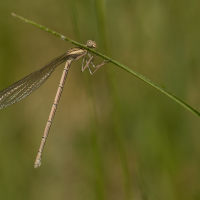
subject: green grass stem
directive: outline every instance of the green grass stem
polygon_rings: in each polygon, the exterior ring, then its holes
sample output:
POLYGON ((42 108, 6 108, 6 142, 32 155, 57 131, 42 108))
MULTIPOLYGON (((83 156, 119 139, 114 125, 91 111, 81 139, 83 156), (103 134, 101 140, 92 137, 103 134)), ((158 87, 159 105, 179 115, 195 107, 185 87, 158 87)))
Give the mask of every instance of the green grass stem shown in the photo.
POLYGON ((143 81, 155 88, 169 97, 188 110, 194 114, 195 114, 200 117, 200 113, 195 109, 177 97, 160 86, 153 82, 149 79, 135 71, 124 65, 112 59, 107 56, 100 53, 89 48, 84 45, 79 43, 64 36, 54 31, 36 23, 22 17, 13 13, 12 14, 13 16, 18 18, 41 29, 46 31, 62 39, 75 45, 85 49, 107 60, 109 60, 109 62, 114 64, 114 65, 118 66, 124 70, 134 75, 143 81))

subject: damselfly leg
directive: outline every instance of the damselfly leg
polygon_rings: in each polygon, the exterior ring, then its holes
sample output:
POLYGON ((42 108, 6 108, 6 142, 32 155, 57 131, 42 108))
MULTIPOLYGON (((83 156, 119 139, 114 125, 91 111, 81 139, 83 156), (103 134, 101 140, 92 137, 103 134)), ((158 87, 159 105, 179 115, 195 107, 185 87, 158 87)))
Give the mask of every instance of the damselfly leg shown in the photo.
POLYGON ((90 56, 92 55, 89 53, 87 54, 89 58, 88 62, 85 55, 83 58, 82 65, 82 71, 81 69, 82 73, 87 67, 90 73, 91 74, 93 75, 98 69, 100 67, 108 63, 109 62, 111 61, 109 60, 105 60, 100 64, 96 66, 94 65, 93 61, 97 56, 98 55, 94 56, 90 56), (96 69, 92 72, 90 69, 90 64, 96 69), (85 67, 84 65, 85 62, 85 67))

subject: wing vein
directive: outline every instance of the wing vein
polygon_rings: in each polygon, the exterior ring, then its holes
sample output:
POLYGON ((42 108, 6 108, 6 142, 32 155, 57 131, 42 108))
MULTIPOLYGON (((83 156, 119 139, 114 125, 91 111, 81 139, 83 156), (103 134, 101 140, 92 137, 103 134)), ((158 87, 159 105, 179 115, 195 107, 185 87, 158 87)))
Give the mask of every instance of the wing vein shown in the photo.
POLYGON ((57 66, 66 61, 69 57, 67 53, 64 54, 54 59, 40 69, 39 69, 13 84, 0 92, 0 109, 7 107, 23 99, 29 95, 42 85, 49 77, 55 69, 57 66))

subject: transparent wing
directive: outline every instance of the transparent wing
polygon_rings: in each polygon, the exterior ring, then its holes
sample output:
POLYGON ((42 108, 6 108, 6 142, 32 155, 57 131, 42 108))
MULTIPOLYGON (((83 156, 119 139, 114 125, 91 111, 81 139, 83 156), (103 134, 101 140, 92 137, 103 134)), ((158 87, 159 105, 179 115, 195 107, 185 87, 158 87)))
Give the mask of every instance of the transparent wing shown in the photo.
POLYGON ((5 89, 0 92, 0 109, 7 107, 21 100, 29 95, 42 85, 48 78, 52 73, 57 66, 64 62, 68 59, 68 57, 67 53, 64 54, 58 57, 51 61, 42 68, 34 72, 20 80, 12 85, 5 89))

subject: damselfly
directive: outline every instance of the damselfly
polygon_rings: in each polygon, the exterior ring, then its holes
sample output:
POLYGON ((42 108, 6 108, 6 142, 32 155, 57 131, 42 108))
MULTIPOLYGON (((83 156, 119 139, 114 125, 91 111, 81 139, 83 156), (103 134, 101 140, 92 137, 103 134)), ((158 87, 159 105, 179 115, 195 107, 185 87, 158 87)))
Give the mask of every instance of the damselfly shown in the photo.
MULTIPOLYGON (((42 68, 34 72, 27 76, 5 89, 0 92, 0 109, 7 107, 13 104, 18 102, 23 99, 29 95, 42 85, 49 77, 58 65, 66 61, 66 62, 60 82, 55 98, 48 120, 46 126, 41 142, 38 152, 36 157, 34 166, 35 168, 40 167, 41 163, 42 154, 47 137, 57 108, 65 82, 70 66, 73 61, 78 59, 83 58, 82 65, 82 73, 87 67, 92 75, 100 67, 108 62, 104 60, 102 63, 96 66, 94 65, 93 61, 95 57, 91 55, 88 51, 83 48, 76 47, 71 49, 62 55, 54 59, 47 64, 42 68), (95 69, 93 72, 89 69, 91 64, 95 69), (89 60, 85 57, 88 56, 89 60)), ((89 48, 97 48, 95 41, 91 40, 88 40, 86 46, 89 48)))

